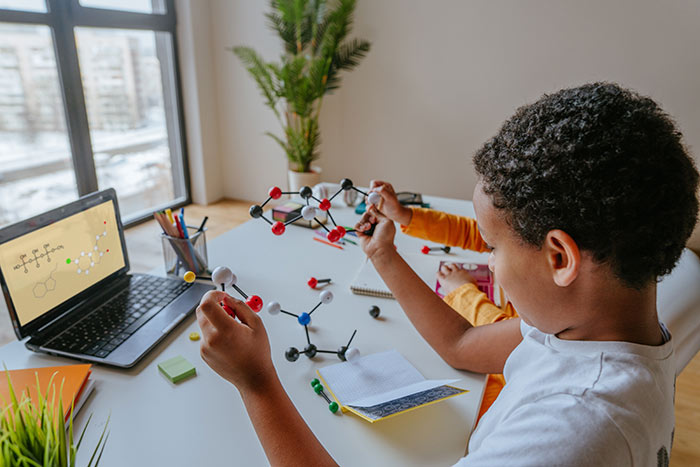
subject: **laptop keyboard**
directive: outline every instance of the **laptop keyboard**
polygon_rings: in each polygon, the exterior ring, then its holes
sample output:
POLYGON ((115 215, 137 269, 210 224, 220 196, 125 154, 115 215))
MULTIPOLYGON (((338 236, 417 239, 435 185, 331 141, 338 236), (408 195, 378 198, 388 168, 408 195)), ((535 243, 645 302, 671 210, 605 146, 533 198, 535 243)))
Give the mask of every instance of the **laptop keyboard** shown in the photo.
POLYGON ((48 343, 46 347, 71 353, 88 355, 103 358, 107 356, 161 310, 193 284, 154 276, 143 276, 136 280, 132 279, 129 287, 70 327, 48 343))

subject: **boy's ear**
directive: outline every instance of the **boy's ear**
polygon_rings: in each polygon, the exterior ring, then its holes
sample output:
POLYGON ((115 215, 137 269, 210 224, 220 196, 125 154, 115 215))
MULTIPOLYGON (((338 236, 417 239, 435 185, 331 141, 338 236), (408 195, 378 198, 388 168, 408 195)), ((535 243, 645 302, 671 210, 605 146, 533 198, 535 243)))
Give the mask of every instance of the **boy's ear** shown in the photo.
POLYGON ((543 246, 543 250, 546 255, 550 268, 554 282, 561 287, 569 286, 577 278, 581 265, 581 257, 579 249, 574 239, 565 232, 561 230, 556 229, 548 232, 543 246))

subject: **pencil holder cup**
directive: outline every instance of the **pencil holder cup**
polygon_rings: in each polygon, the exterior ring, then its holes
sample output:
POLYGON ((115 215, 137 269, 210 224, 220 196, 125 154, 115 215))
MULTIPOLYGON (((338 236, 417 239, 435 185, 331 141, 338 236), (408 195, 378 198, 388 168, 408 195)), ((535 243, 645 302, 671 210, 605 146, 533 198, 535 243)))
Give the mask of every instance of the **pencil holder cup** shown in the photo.
POLYGON ((164 261, 165 270, 167 274, 182 277, 185 272, 192 271, 197 275, 208 275, 208 261, 206 241, 206 228, 200 231, 195 228, 188 227, 189 239, 172 237, 161 233, 161 239, 164 261))

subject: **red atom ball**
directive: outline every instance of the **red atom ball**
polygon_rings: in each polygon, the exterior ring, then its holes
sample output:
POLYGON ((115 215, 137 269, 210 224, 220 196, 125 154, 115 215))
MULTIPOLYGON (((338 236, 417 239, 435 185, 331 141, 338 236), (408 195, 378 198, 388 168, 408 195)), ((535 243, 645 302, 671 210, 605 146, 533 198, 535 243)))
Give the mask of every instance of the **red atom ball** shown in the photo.
POLYGON ((252 295, 246 300, 246 304, 255 312, 259 312, 262 309, 263 303, 262 299, 258 296, 256 295, 252 295))
POLYGON ((327 233, 327 239, 332 243, 333 243, 337 242, 340 238, 340 233, 335 229, 334 229, 327 233))
POLYGON ((273 234, 278 235, 278 236, 283 234, 284 233, 286 228, 285 227, 284 223, 278 221, 273 224, 271 229, 273 233, 273 234))
POLYGON ((311 277, 307 283, 310 288, 315 289, 315 288, 318 284, 317 278, 311 277))
POLYGON ((421 251, 424 254, 428 254, 430 252, 430 248, 428 246, 424 246, 421 251))
POLYGON ((236 316, 234 310, 232 309, 227 305, 223 302, 221 302, 221 305, 228 315, 235 319, 236 316))
POLYGON ((323 211, 328 211, 331 207, 331 203, 328 199, 324 198, 325 199, 322 199, 319 205, 319 209, 320 209, 323 211))
POLYGON ((274 186, 269 189, 268 195, 273 199, 278 199, 281 197, 282 193, 281 189, 278 187, 274 186))
POLYGON ((336 228, 335 228, 338 232, 340 234, 340 238, 343 238, 346 234, 347 232, 345 228, 341 226, 336 226, 336 228))

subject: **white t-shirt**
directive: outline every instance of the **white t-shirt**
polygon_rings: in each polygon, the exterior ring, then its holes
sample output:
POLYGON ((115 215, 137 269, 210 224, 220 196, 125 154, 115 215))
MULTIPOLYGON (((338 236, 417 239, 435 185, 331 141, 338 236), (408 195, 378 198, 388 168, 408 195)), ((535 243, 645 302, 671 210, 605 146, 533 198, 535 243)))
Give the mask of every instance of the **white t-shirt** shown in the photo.
POLYGON ((667 330, 662 326, 666 342, 659 347, 622 342, 569 341, 543 333, 521 321, 523 340, 510 355, 504 367, 505 386, 495 402, 480 421, 469 442, 468 455, 455 465, 462 466, 598 466, 668 466, 674 427, 674 411, 675 371, 672 342, 667 330))

